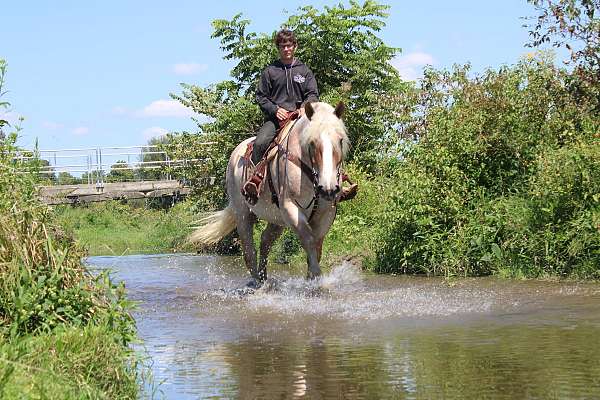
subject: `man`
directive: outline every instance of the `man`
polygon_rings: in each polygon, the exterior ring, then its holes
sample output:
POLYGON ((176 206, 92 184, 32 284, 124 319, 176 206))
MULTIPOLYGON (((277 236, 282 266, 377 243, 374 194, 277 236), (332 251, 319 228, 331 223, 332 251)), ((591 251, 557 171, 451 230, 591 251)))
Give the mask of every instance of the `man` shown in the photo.
POLYGON ((256 94, 256 99, 265 116, 265 122, 258 132, 254 144, 252 155, 252 161, 256 167, 253 175, 245 185, 242 191, 244 195, 251 204, 255 204, 258 199, 260 188, 266 169, 266 163, 262 160, 269 146, 276 136, 277 130, 285 124, 296 110, 303 112, 303 105, 308 102, 314 102, 319 101, 317 83, 311 70, 304 64, 294 57, 298 45, 296 37, 292 31, 284 29, 278 32, 275 38, 275 42, 279 53, 279 58, 263 70, 256 94))

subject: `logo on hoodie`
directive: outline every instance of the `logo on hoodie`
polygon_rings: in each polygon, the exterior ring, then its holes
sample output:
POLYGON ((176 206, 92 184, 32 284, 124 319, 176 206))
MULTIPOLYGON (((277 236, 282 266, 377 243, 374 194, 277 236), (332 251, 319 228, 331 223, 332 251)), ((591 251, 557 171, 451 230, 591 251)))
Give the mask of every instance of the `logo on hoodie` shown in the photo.
POLYGON ((300 83, 300 84, 305 82, 306 78, 303 76, 299 74, 298 74, 293 77, 293 78, 295 82, 300 83))

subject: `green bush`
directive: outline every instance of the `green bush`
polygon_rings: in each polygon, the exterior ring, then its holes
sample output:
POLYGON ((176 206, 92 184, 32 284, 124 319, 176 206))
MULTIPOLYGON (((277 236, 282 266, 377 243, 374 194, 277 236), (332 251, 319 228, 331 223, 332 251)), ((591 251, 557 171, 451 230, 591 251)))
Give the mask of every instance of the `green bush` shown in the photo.
POLYGON ((22 173, 27 166, 15 161, 16 150, 16 135, 12 134, 0 142, 0 397, 19 398, 95 398, 102 397, 135 398, 137 394, 137 360, 129 346, 136 337, 135 322, 130 314, 131 304, 125 297, 123 285, 115 286, 106 274, 91 275, 80 262, 85 251, 69 236, 65 234, 57 223, 54 214, 37 197, 35 173, 22 173), (88 340, 92 342, 94 347, 85 347, 88 340), (114 381, 115 374, 121 378, 114 381))
POLYGON ((596 99, 575 96, 569 86, 572 76, 543 59, 528 59, 516 65, 469 78, 468 69, 456 67, 452 72, 428 71, 421 88, 422 129, 417 141, 405 144, 399 162, 389 163, 397 169, 383 172, 391 177, 385 210, 381 214, 381 226, 376 229, 380 242, 375 244, 376 256, 367 263, 374 271, 420 273, 431 275, 483 275, 497 273, 514 276, 532 276, 563 275, 598 278, 600 265, 599 240, 600 159, 598 135, 599 119, 595 111, 596 99))

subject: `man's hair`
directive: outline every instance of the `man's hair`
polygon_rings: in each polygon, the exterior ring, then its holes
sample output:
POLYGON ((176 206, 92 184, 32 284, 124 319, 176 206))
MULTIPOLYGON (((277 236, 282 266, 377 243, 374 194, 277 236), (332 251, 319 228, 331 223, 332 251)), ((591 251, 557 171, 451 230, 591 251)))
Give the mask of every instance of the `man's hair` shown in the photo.
POLYGON ((276 34, 275 39, 275 43, 278 47, 281 43, 292 42, 295 46, 298 43, 296 38, 294 34, 291 30, 286 29, 282 29, 276 34))

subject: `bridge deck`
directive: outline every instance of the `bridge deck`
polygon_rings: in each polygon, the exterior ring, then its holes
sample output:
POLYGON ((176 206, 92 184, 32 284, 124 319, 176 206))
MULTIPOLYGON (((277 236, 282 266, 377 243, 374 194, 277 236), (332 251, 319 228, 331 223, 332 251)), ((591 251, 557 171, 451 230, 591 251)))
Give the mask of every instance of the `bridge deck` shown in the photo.
POLYGON ((90 184, 66 185, 46 186, 40 187, 40 196, 44 202, 51 205, 60 204, 69 204, 126 199, 135 199, 178 196, 185 196, 189 193, 190 189, 179 182, 174 180, 165 180, 161 181, 124 182, 112 183, 104 183, 100 185, 90 184))

